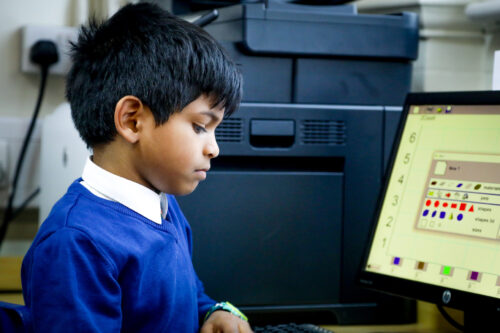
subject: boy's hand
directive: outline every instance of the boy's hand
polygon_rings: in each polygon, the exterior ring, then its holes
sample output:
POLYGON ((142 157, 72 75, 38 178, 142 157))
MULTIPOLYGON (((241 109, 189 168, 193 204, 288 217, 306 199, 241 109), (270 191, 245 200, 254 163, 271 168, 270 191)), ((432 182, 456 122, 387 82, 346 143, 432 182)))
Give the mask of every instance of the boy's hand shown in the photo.
POLYGON ((201 328, 200 333, 252 333, 249 323, 226 311, 219 310, 212 313, 206 321, 201 328))

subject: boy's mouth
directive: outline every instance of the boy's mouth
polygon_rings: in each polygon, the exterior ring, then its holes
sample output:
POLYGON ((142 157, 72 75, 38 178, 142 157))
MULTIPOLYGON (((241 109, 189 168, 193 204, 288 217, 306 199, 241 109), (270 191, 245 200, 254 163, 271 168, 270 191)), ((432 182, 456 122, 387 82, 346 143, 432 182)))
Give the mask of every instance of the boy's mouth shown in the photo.
POLYGON ((206 173, 208 172, 209 168, 205 168, 207 169, 199 169, 195 170, 196 175, 202 180, 205 180, 206 178, 206 173))

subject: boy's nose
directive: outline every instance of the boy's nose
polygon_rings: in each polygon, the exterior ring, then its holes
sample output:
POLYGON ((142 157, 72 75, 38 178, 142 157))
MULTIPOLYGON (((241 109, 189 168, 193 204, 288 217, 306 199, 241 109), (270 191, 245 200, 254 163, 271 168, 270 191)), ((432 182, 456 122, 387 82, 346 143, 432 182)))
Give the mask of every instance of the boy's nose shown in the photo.
POLYGON ((206 144, 205 149, 205 154, 210 158, 214 158, 218 156, 220 151, 217 143, 216 141, 215 134, 216 133, 212 134, 210 139, 208 143, 206 144))

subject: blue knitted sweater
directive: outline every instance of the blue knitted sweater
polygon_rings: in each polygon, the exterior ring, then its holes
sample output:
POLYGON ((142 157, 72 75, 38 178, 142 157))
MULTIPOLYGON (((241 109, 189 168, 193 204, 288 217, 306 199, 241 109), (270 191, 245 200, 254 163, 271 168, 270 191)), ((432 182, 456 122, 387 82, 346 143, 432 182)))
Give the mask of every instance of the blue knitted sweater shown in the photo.
POLYGON ((117 202, 109 201, 95 196, 79 183, 80 178, 70 186, 67 193, 59 200, 40 229, 23 261, 22 270, 22 283, 25 302, 32 314, 35 332, 198 332, 199 321, 215 302, 206 295, 193 267, 191 259, 192 243, 191 230, 174 197, 168 195, 168 213, 161 225, 154 223, 117 202))

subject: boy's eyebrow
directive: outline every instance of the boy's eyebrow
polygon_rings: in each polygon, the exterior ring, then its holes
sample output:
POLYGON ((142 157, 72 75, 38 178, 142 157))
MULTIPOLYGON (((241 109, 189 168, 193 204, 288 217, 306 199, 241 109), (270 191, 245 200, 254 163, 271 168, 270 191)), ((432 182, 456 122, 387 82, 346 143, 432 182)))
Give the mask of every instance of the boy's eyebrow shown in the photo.
POLYGON ((218 122, 222 120, 222 117, 219 117, 215 112, 211 111, 201 111, 200 114, 209 116, 212 120, 214 122, 218 122))

